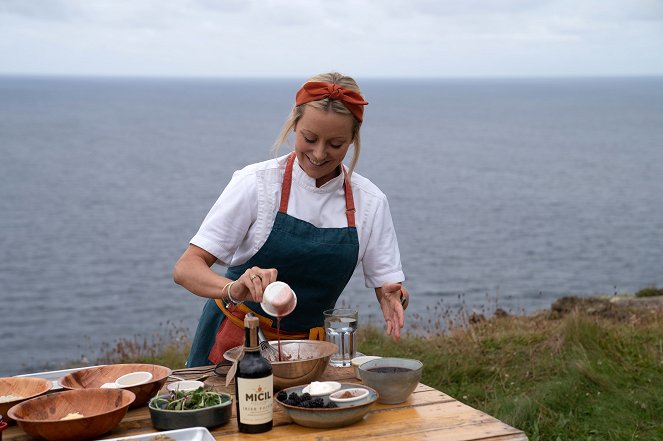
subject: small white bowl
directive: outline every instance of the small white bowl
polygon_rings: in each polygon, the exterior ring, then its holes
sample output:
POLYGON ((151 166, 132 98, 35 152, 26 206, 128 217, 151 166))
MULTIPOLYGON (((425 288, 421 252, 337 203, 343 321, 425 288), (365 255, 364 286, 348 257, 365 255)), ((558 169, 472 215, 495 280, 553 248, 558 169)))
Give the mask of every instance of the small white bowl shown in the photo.
POLYGON ((183 380, 181 381, 176 381, 167 385, 167 390, 172 391, 184 391, 182 392, 194 391, 199 388, 204 387, 204 383, 202 381, 192 380, 183 380))
POLYGON ((339 407, 346 407, 361 404, 367 401, 369 396, 369 390, 361 387, 354 388, 343 389, 333 393, 328 398, 333 402, 339 407))
POLYGON ((150 381, 153 376, 150 372, 142 371, 136 371, 138 372, 133 372, 123 375, 116 379, 115 383, 116 383, 118 387, 130 387, 146 383, 150 381))
POLYGON ((296 295, 289 285, 283 282, 277 281, 268 285, 265 289, 261 305, 262 309, 270 315, 274 317, 283 317, 289 315, 295 308, 297 304, 297 299, 296 295))
POLYGON ((353 367, 355 376, 356 378, 361 380, 361 378, 359 374, 359 366, 364 363, 373 360, 381 358, 382 357, 376 356, 364 356, 366 355, 362 356, 356 357, 352 359, 351 363, 353 367))
POLYGON ((327 381, 323 382, 314 382, 303 388, 302 393, 308 393, 313 397, 324 396, 329 395, 340 390, 342 386, 340 383, 333 381, 327 381), (319 388, 321 390, 315 390, 319 388), (310 391, 313 389, 313 392, 310 391), (324 390, 321 389, 324 388, 324 390))

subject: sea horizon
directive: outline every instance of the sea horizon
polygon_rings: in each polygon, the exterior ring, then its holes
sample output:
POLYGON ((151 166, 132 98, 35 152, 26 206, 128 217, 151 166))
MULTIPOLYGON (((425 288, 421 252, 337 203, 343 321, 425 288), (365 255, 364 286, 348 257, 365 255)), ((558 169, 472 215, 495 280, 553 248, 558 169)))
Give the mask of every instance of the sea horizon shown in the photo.
MULTIPOLYGON (((663 286, 663 183, 659 176, 663 153, 663 77, 640 78, 462 79, 359 79, 369 103, 362 131, 362 151, 357 170, 387 195, 398 238, 407 287, 412 294, 405 331, 415 333, 415 320, 433 318, 443 310, 492 311, 498 306, 512 313, 526 313, 545 308, 562 295, 628 294, 648 286, 663 286)), ((163 323, 182 323, 192 336, 204 301, 173 283, 171 269, 235 170, 272 157, 271 146, 293 103, 293 91, 303 79, 174 79, 85 77, 10 77, 0 73, 0 299, 3 306, 0 333, 7 359, 0 368, 0 375, 13 375, 86 357, 93 361, 97 349, 118 339, 144 338, 163 332, 163 323)), ((382 323, 374 292, 366 287, 359 266, 338 303, 360 309, 360 321, 382 323)))

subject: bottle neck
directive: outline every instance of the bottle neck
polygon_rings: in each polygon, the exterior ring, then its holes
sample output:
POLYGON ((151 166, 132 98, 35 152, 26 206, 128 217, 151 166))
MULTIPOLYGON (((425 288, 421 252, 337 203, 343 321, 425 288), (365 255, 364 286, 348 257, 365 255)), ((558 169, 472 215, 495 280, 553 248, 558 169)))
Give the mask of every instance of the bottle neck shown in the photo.
POLYGON ((245 351, 251 352, 260 350, 257 328, 245 327, 245 342, 244 340, 245 351))

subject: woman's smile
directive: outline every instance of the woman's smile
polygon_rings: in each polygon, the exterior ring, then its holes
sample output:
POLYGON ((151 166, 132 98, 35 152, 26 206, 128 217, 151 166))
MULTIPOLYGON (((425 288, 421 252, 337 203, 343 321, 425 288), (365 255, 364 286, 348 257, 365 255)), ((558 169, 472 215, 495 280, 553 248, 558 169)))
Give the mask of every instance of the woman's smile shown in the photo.
POLYGON ((303 114, 295 127, 296 136, 295 143, 295 151, 301 168, 312 178, 316 180, 316 186, 320 187, 340 173, 339 167, 343 161, 353 139, 353 131, 354 121, 352 116, 306 106, 303 114))
POLYGON ((324 160, 321 162, 319 162, 311 158, 310 156, 306 155, 311 164, 317 167, 321 167, 328 161, 324 160))

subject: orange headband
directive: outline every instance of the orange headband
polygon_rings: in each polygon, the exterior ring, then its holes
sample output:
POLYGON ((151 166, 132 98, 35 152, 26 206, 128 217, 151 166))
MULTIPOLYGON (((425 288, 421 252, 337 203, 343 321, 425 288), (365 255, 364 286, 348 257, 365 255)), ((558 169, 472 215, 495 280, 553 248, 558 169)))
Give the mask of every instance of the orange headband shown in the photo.
POLYGON ((312 81, 304 84, 296 94, 296 105, 298 106, 306 103, 323 99, 328 97, 333 100, 340 100, 360 123, 363 118, 363 106, 368 104, 359 93, 342 87, 335 84, 324 82, 318 82, 312 81))

